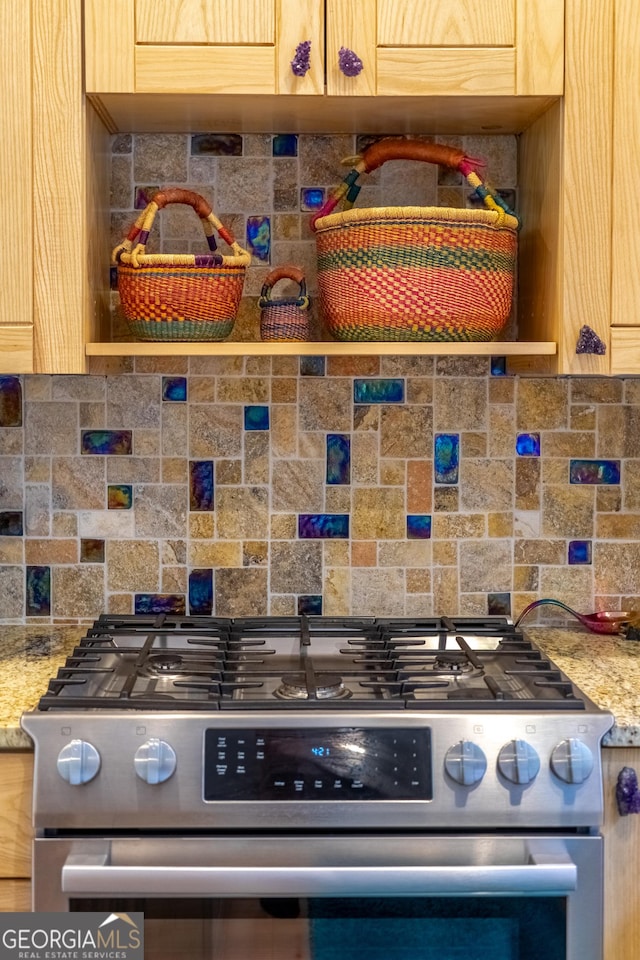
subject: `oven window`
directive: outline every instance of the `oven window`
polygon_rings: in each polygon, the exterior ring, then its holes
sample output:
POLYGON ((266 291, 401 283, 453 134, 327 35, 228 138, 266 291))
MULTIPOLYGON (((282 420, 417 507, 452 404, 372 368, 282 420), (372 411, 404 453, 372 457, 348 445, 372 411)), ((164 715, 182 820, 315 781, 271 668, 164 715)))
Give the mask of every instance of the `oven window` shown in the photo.
POLYGON ((374 898, 254 899, 143 899, 71 900, 70 910, 128 912, 139 911, 145 914, 145 960, 171 960, 184 955, 193 960, 566 960, 566 900, 552 897, 398 898, 374 898))

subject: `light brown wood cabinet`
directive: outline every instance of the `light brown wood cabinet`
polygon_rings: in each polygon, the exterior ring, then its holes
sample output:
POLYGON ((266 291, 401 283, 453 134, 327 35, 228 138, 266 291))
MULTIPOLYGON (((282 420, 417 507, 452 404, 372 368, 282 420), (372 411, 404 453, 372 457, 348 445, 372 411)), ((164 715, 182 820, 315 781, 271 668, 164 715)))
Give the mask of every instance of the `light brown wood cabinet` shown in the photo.
POLYGON ((91 93, 324 94, 332 96, 412 96, 465 95, 504 96, 561 95, 563 87, 563 4, 557 0, 495 0, 489 6, 473 0, 368 0, 326 0, 326 5, 313 0, 237 0, 232 6, 198 0, 165 0, 161 5, 151 0, 86 0, 86 90, 91 93), (300 41, 311 41, 309 72, 303 77, 296 77, 289 66, 300 41), (345 76, 339 69, 338 52, 343 47, 353 50, 365 65, 358 76, 345 76))
POLYGON ((604 837, 605 841, 605 939, 604 960, 627 960, 638 955, 638 945, 640 941, 640 893, 637 880, 640 849, 640 814, 620 815, 617 808, 615 792, 619 772, 624 766, 632 767, 640 776, 640 748, 604 748, 603 753, 605 807, 604 837))
POLYGON ((33 753, 29 751, 0 752, 0 911, 29 911, 31 907, 31 889, 32 828, 31 821, 33 770, 33 753))

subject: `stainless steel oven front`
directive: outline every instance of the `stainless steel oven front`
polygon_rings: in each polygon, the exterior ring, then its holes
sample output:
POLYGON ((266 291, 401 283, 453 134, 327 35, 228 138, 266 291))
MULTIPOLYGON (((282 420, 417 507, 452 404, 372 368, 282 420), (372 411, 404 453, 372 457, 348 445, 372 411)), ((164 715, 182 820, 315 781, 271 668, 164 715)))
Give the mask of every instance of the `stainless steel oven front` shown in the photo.
POLYGON ((493 833, 334 832, 244 832, 220 835, 186 833, 126 835, 38 837, 34 843, 34 907, 43 911, 142 911, 145 916, 145 956, 150 960, 170 960, 182 955, 201 960, 461 960, 602 960, 602 838, 577 832, 493 833))

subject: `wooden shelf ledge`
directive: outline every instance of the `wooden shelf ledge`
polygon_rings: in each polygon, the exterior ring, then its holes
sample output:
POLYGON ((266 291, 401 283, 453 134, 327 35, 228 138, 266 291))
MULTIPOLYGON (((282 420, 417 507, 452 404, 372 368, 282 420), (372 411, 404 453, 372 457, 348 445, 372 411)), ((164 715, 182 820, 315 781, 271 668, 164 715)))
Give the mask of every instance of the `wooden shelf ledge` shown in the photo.
POLYGON ((86 356, 241 356, 245 355, 260 356, 298 355, 355 356, 401 355, 426 356, 507 356, 511 357, 552 356, 557 355, 557 345, 554 341, 542 342, 422 342, 404 341, 382 342, 292 342, 233 341, 195 342, 186 341, 149 342, 91 342, 86 345, 86 356))

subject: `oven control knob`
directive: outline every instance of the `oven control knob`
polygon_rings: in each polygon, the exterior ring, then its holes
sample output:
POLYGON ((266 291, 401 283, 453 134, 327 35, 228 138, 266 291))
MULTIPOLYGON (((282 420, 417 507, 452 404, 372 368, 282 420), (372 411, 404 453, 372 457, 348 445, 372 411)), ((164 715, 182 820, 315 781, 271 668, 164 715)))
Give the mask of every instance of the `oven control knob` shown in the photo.
POLYGON ((177 764, 175 751, 168 742, 152 737, 137 749, 134 759, 135 773, 146 783, 153 785, 161 783, 167 780, 173 775, 177 764))
POLYGON ((560 779, 569 784, 580 784, 587 780, 592 771, 594 763, 592 752, 584 742, 576 738, 569 738, 560 742, 554 749, 551 755, 551 767, 555 775, 560 779))
POLYGON ((90 782, 97 774, 100 768, 100 756, 97 750, 92 744, 80 739, 73 739, 61 749, 57 759, 57 770, 61 777, 71 785, 81 785, 90 782))
POLYGON ((502 747, 498 755, 498 769, 505 778, 515 784, 526 785, 532 782, 538 774, 540 767, 540 760, 537 752, 529 743, 521 739, 513 739, 502 747))
POLYGON ((479 746, 471 741, 462 740, 448 749, 445 758, 445 768, 449 776, 458 783, 465 786, 471 786, 481 781, 487 769, 487 762, 485 754, 479 746))

